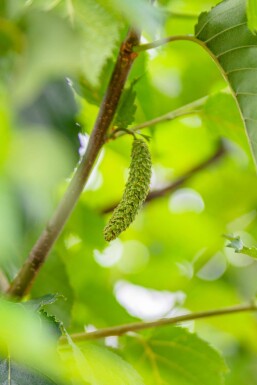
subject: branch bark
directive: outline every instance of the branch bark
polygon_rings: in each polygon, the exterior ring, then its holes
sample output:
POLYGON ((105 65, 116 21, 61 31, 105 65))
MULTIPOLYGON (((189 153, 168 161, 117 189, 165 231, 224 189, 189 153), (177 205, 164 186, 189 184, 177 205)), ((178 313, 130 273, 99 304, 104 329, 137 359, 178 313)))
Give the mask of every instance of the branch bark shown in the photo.
MULTIPOLYGON (((146 199, 145 204, 157 198, 162 197, 171 192, 175 191, 196 174, 201 171, 220 160, 226 153, 226 150, 224 146, 221 141, 220 145, 214 154, 209 158, 190 170, 186 174, 179 178, 175 181, 169 184, 165 187, 161 189, 151 191, 148 195, 146 199)), ((101 212, 105 214, 112 212, 118 204, 118 201, 102 209, 101 212)))
MULTIPOLYGON (((228 307, 220 309, 216 309, 207 311, 198 312, 182 315, 176 317, 161 319, 156 321, 148 322, 138 322, 116 326, 98 330, 91 332, 85 333, 80 333, 74 334, 70 336, 74 342, 78 342, 90 340, 95 340, 111 336, 120 336, 126 333, 131 332, 136 332, 141 330, 145 330, 150 328, 161 327, 169 325, 176 324, 183 322, 212 317, 217 316, 227 315, 236 313, 249 312, 257 311, 257 307, 255 303, 253 303, 228 307)), ((59 339, 60 344, 64 344, 68 342, 66 337, 64 336, 59 339)))
POLYGON ((131 29, 121 46, 114 70, 104 98, 100 107, 97 119, 91 135, 86 152, 79 165, 63 198, 53 216, 33 247, 27 259, 8 290, 8 294, 15 297, 22 297, 28 292, 36 276, 63 228, 81 194, 92 169, 95 161, 105 141, 107 132, 115 113, 128 75, 133 62, 137 55, 133 50, 133 47, 139 44, 140 34, 132 29, 131 29))

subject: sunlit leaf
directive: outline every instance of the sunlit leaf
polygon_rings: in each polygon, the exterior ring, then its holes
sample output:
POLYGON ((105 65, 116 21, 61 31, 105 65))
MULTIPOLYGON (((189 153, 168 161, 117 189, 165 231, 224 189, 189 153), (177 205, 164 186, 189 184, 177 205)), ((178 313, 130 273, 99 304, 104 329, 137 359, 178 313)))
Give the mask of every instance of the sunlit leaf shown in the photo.
POLYGON ((67 367, 71 372, 72 378, 82 381, 82 384, 103 385, 109 384, 116 385, 143 385, 143 382, 140 376, 133 367, 113 352, 103 346, 86 343, 80 346, 74 345, 71 340, 71 347, 64 347, 60 349, 60 353, 67 367))
POLYGON ((120 101, 115 119, 112 125, 116 128, 121 128, 126 129, 129 125, 133 123, 136 110, 135 100, 136 98, 136 92, 134 88, 135 83, 132 83, 130 87, 126 89, 125 90, 120 101))
POLYGON ((253 35, 247 27, 246 6, 245 0, 228 0, 222 2, 208 13, 204 13, 200 16, 199 21, 195 29, 196 37, 203 42, 204 45, 209 51, 229 83, 236 99, 241 112, 255 159, 257 159, 257 128, 257 111, 256 107, 257 99, 256 73, 257 63, 257 36, 253 35))
POLYGON ((255 0, 247 0, 247 10, 248 26, 253 33, 256 33, 257 31, 257 1, 255 0))
POLYGON ((2 385, 36 385, 34 384, 41 385, 53 385, 57 383, 36 371, 20 365, 16 363, 9 357, 5 359, 0 359, 0 377, 2 385))
POLYGON ((224 374, 227 370, 225 363, 219 353, 215 350, 206 342, 202 340, 195 334, 190 333, 185 329, 177 327, 168 327, 168 328, 157 330, 148 336, 136 336, 127 338, 127 345, 124 346, 124 351, 125 357, 129 357, 131 362, 135 363, 135 366, 142 375, 145 380, 146 385, 160 385, 164 384, 183 385, 194 385, 198 384, 211 385, 219 385, 223 383, 224 374))

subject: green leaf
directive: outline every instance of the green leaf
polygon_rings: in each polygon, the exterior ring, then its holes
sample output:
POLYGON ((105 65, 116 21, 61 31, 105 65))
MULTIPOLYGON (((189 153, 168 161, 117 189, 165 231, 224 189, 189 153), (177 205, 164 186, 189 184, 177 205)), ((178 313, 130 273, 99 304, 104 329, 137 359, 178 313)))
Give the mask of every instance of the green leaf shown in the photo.
POLYGON ((43 309, 41 310, 40 311, 41 319, 45 319, 44 320, 48 326, 53 335, 56 336, 57 340, 62 336, 63 330, 63 323, 57 319, 54 315, 49 314, 48 312, 43 309))
POLYGON ((240 237, 241 236, 225 235, 225 238, 229 240, 231 242, 225 246, 231 248, 235 249, 235 253, 239 253, 247 255, 253 258, 257 258, 257 247, 249 247, 245 246, 243 242, 240 237))
POLYGON ((41 310, 44 306, 53 304, 54 303, 60 298, 60 295, 58 294, 48 294, 39 298, 33 299, 23 303, 22 304, 27 307, 31 310, 33 311, 37 311, 41 310))
MULTIPOLYGON (((58 378, 62 369, 62 365, 56 351, 56 339, 50 331, 49 325, 42 321, 38 315, 33 311, 19 303, 8 302, 0 299, 0 353, 1 357, 6 357, 6 347, 8 346, 9 355, 16 361, 24 365, 35 368, 46 375, 51 375, 51 377, 58 378)), ((28 384, 25 381, 22 385, 28 384)), ((0 379, 2 380, 1 374, 0 379)))
POLYGON ((257 0, 247 0, 247 12, 248 26, 250 30, 254 33, 256 33, 257 31, 257 0))
POLYGON ((0 374, 1 384, 6 385, 52 385, 56 384, 55 382, 40 373, 36 371, 20 365, 16 363, 9 357, 8 358, 0 360, 0 374))
POLYGON ((83 381, 82 384, 103 385, 111 384, 112 385, 143 385, 142 379, 133 367, 116 354, 104 347, 99 345, 86 343, 79 347, 72 342, 69 338, 70 346, 64 347, 60 349, 60 353, 68 369, 71 373, 71 377, 79 381, 83 381))
POLYGON ((195 29, 196 37, 201 41, 201 45, 207 49, 221 70, 222 73, 229 83, 242 115, 253 153, 256 163, 257 155, 257 111, 256 107, 257 99, 257 54, 257 36, 253 35, 247 27, 246 4, 245 0, 226 0, 215 7, 208 13, 204 13, 200 16, 199 21, 195 29))
POLYGON ((168 327, 168 328, 156 330, 148 339, 141 336, 128 337, 128 345, 125 346, 125 358, 129 354, 130 360, 136 363, 139 373, 141 373, 147 385, 160 385, 164 384, 181 385, 195 385, 199 384, 208 385, 218 385, 223 383, 223 378, 224 374, 227 370, 225 363, 217 351, 212 348, 208 343, 202 340, 195 334, 189 333, 186 329, 177 327, 168 327))
POLYGON ((113 125, 116 128, 121 128, 126 129, 129 125, 133 123, 135 114, 137 108, 135 104, 136 95, 136 91, 134 89, 135 82, 133 82, 130 86, 130 87, 124 90, 122 97, 120 101, 115 119, 113 125))

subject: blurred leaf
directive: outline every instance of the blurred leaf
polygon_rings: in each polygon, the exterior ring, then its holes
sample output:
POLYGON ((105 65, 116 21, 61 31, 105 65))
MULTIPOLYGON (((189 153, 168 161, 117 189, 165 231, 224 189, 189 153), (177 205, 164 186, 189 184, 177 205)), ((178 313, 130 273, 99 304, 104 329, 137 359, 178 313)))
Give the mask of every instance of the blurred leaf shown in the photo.
POLYGON ((108 58, 102 69, 99 77, 99 81, 97 85, 93 85, 89 82, 85 76, 78 76, 78 78, 72 78, 72 85, 75 91, 90 103, 94 105, 99 106, 102 100, 108 84, 109 80, 110 80, 111 72, 114 66, 113 58, 108 58))
POLYGON ((23 303, 22 304, 30 309, 34 311, 38 311, 43 309, 42 308, 46 305, 50 305, 57 301, 60 296, 57 294, 47 294, 42 297, 30 300, 23 303))
POLYGON ((92 0, 79 0, 74 2, 73 13, 73 21, 67 21, 65 15, 67 11, 65 2, 61 2, 59 7, 50 7, 50 11, 42 10, 42 5, 35 3, 30 4, 24 10, 21 20, 24 36, 26 40, 26 54, 23 55, 20 70, 17 74, 18 81, 16 85, 15 94, 21 104, 30 99, 32 95, 39 91, 45 81, 58 77, 82 74, 93 85, 97 85, 101 70, 107 59, 111 56, 119 35, 119 24, 115 18, 104 7, 92 0))
POLYGON ((240 237, 241 236, 225 235, 225 238, 229 240, 231 242, 225 246, 231 248, 235 249, 235 253, 241 253, 249 256, 253 258, 257 258, 257 247, 249 247, 245 246, 243 242, 240 237))
POLYGON ((195 334, 189 333, 186 329, 177 327, 168 327, 164 329, 155 330, 150 337, 144 338, 143 336, 127 337, 127 343, 124 347, 124 356, 128 357, 142 375, 145 380, 146 385, 164 384, 183 385, 194 385, 198 384, 211 385, 217 385, 222 384, 227 368, 223 360, 217 351, 212 348, 208 343, 202 340, 195 334))
POLYGON ((58 320, 55 316, 50 314, 46 311, 43 309, 40 310, 40 315, 43 320, 45 321, 53 335, 54 336, 55 336, 57 341, 62 336, 63 330, 63 325, 62 321, 58 320))
POLYGON ((0 377, 2 385, 36 385, 34 384, 41 385, 53 385, 57 383, 52 381, 52 380, 33 370, 15 363, 9 356, 8 358, 0 360, 0 377))
POLYGON ((247 0, 247 12, 248 26, 251 31, 256 34, 257 30, 257 1, 255 0, 247 0))
POLYGON ((133 82, 130 86, 129 88, 125 89, 122 95, 118 108, 115 119, 114 118, 113 126, 116 128, 121 128, 126 129, 129 125, 133 123, 136 110, 135 100, 136 98, 136 91, 134 90, 135 82, 133 82))
POLYGON ((74 161, 78 159, 78 154, 79 142, 78 138, 79 128, 79 124, 76 124, 76 116, 78 112, 78 106, 77 106, 74 98, 74 94, 71 87, 68 83, 67 79, 60 79, 48 83, 43 89, 38 97, 30 104, 22 108, 18 115, 19 121, 23 127, 30 126, 37 126, 43 130, 47 127, 55 130, 62 134, 62 135, 72 147, 74 155, 74 161))
MULTIPOLYGON (((47 299, 49 295, 44 295, 45 293, 49 292, 58 293, 62 294, 55 294, 55 299, 60 299, 52 303, 49 309, 52 314, 62 321, 65 326, 68 327, 71 321, 71 314, 74 298, 73 289, 72 289, 68 273, 66 270, 65 264, 59 254, 55 251, 51 256, 46 262, 40 272, 30 294, 34 297, 42 296, 43 295, 42 299, 47 299)), ((36 298, 29 301, 29 303, 33 302, 39 300, 36 298)))
POLYGON ((18 303, 9 302, 2 299, 0 299, 0 356, 6 356, 6 347, 8 347, 9 355, 16 361, 34 368, 54 378, 61 378, 60 376, 62 365, 57 355, 56 348, 56 339, 50 331, 49 326, 40 319, 39 315, 18 303))
POLYGON ((74 345, 70 339, 71 347, 61 347, 60 352, 65 364, 71 372, 71 378, 81 381, 80 384, 104 385, 108 384, 117 385, 143 385, 142 379, 132 366, 125 361, 116 354, 103 346, 86 343, 80 346, 74 345))
POLYGON ((243 149, 249 152, 249 145, 245 133, 242 120, 238 109, 235 101, 232 95, 224 92, 220 92, 216 94, 209 97, 204 105, 202 114, 199 116, 203 116, 204 122, 209 130, 210 134, 217 138, 224 137, 222 138, 227 138, 241 146, 243 149))
POLYGON ((159 9, 152 6, 149 1, 145 0, 130 0, 128 3, 127 1, 111 0, 111 3, 116 11, 122 14, 131 25, 136 25, 140 30, 143 29, 147 31, 150 35, 154 36, 156 29, 160 26, 164 19, 164 15, 159 9))
POLYGON ((204 13, 200 16, 199 21, 195 29, 196 37, 201 40, 212 55, 231 87, 241 112, 252 148, 254 157, 257 164, 257 132, 256 128, 257 116, 256 101, 257 103, 257 89, 255 77, 257 38, 248 29, 246 23, 246 4, 245 0, 228 0, 222 2, 208 13, 204 13))

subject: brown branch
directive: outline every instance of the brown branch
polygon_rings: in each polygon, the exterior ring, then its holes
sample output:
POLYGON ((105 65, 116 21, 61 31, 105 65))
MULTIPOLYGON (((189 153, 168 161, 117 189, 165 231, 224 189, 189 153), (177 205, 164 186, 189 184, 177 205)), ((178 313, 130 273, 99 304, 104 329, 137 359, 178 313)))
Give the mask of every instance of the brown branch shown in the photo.
MULTIPOLYGON (((126 333, 130 332, 134 332, 151 328, 167 326, 168 325, 177 324, 183 322, 212 317, 237 313, 257 311, 257 307, 255 303, 253 303, 242 305, 238 305, 224 308, 192 313, 170 318, 161 319, 156 321, 146 322, 138 322, 116 326, 97 330, 96 331, 85 333, 87 332, 78 333, 71 335, 72 340, 76 342, 99 339, 111 336, 120 336, 126 333)), ((64 336, 59 340, 62 345, 68 342, 66 337, 64 336)))
POLYGON ((90 137, 86 152, 79 165, 63 198, 53 216, 33 247, 28 257, 8 291, 9 294, 15 297, 22 297, 28 292, 36 276, 69 217, 82 192, 86 182, 94 165, 96 159, 105 141, 107 131, 113 119, 115 113, 128 75, 133 62, 137 55, 133 51, 133 47, 139 44, 139 35, 135 30, 130 30, 120 49, 116 64, 104 98, 100 107, 94 128, 90 137))
MULTIPOLYGON (((209 158, 190 170, 184 175, 176 180, 165 187, 161 189, 151 191, 146 199, 145 204, 157 198, 162 197, 169 193, 174 191, 180 187, 197 173, 203 170, 211 165, 215 163, 220 159, 226 154, 226 150, 222 142, 219 147, 215 153, 209 158)), ((110 205, 102 209, 101 212, 105 214, 112 212, 118 204, 118 202, 110 205)))

